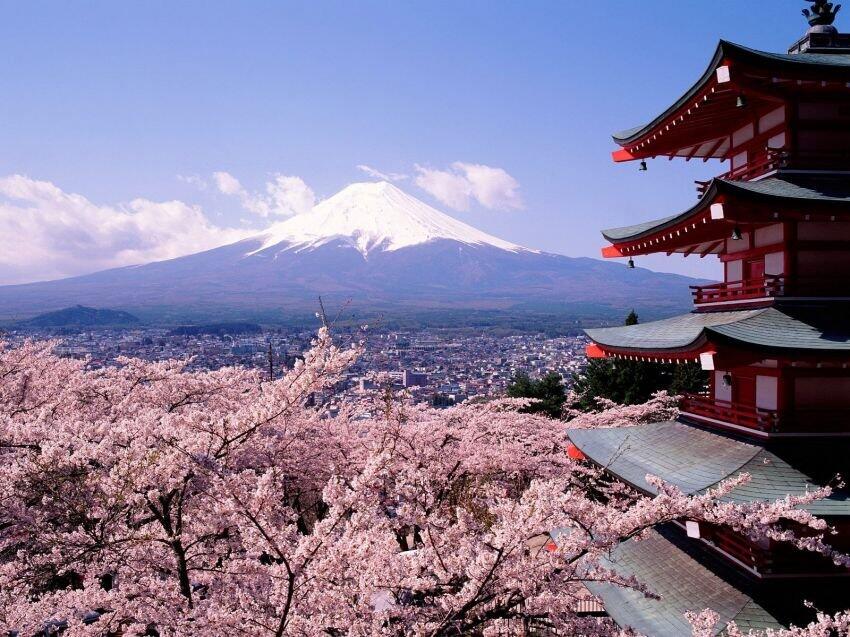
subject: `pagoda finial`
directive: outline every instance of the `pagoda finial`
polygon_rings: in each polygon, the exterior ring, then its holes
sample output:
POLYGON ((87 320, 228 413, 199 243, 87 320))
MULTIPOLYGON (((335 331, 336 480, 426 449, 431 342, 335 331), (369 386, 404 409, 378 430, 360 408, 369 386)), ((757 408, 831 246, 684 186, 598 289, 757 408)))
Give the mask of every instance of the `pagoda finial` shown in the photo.
POLYGON ((807 19, 811 27, 828 27, 832 25, 835 20, 837 14, 841 8, 841 5, 835 5, 827 0, 806 0, 806 4, 811 4, 811 10, 805 8, 802 12, 807 19))

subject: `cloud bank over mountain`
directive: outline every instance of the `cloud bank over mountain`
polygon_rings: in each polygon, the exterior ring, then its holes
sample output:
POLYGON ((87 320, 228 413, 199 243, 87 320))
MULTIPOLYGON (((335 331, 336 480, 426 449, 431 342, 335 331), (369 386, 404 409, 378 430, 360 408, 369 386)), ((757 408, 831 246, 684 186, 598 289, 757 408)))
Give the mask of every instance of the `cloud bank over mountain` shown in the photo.
POLYGON ((139 198, 112 205, 95 203, 80 194, 66 192, 51 182, 37 180, 17 174, 0 178, 0 284, 53 279, 111 268, 163 260, 201 251, 238 240, 251 233, 242 229, 220 227, 211 222, 200 207, 177 200, 161 201, 139 198))

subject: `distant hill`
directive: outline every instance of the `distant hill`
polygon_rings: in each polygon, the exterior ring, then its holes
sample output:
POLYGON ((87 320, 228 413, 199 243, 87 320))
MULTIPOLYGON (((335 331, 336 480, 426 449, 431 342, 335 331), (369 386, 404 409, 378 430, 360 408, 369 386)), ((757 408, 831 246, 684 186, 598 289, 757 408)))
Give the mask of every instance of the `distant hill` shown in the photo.
POLYGON ((169 335, 176 336, 215 335, 215 336, 234 335, 254 335, 262 333, 262 327, 256 323, 238 322, 228 322, 203 325, 190 325, 177 327, 169 332, 169 335))
POLYGON ((0 320, 48 311, 74 304, 103 304, 125 308, 149 323, 178 325, 244 321, 270 325, 316 314, 320 295, 328 308, 343 308, 360 316, 410 317, 455 316, 462 326, 475 313, 493 313, 514 318, 542 313, 556 315, 565 325, 571 320, 620 321, 632 309, 647 319, 688 311, 692 306, 689 286, 703 283, 691 278, 587 258, 575 258, 533 250, 496 238, 438 211, 388 183, 353 184, 317 205, 313 210, 278 223, 265 232, 239 242, 171 260, 109 270, 61 280, 0 287, 0 320))
POLYGON ((41 314, 18 324, 23 327, 36 327, 41 328, 54 327, 58 328, 67 327, 119 327, 132 326, 140 323, 140 319, 128 312, 102 308, 95 308, 79 305, 55 311, 41 314))

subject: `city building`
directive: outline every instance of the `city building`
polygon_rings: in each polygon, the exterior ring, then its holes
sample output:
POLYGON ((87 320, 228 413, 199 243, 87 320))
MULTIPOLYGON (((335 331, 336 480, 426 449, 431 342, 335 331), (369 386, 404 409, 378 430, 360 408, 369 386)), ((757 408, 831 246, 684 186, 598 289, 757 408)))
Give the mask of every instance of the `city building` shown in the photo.
POLYGON ((428 384, 428 375, 425 373, 417 372, 410 370, 403 370, 403 379, 402 383, 405 388, 408 388, 416 386, 424 386, 428 384))
MULTIPOLYGON (((808 14, 811 29, 787 54, 766 53, 721 41, 704 75, 680 98, 650 123, 616 135, 616 162, 635 161, 643 171, 652 157, 729 161, 729 172, 697 186, 698 203, 686 211, 653 221, 602 232, 611 245, 603 250, 604 257, 633 259, 652 253, 717 256, 724 266, 723 282, 693 289, 695 310, 685 315, 646 324, 589 330, 588 356, 659 362, 699 361, 711 377, 706 393, 683 397, 679 420, 625 428, 572 431, 572 450, 649 495, 654 492, 644 477, 654 474, 692 495, 746 471, 752 479, 729 494, 730 501, 770 501, 830 483, 850 471, 850 136, 850 34, 840 34, 833 25, 837 8, 818 0, 808 14)), ((662 596, 657 600, 610 585, 590 585, 615 621, 653 636, 690 634, 683 612, 710 607, 720 614, 719 632, 733 619, 741 628, 762 628, 812 620, 804 599, 827 611, 845 607, 850 587, 850 572, 818 556, 773 543, 757 544, 730 530, 683 521, 643 542, 627 541, 611 558, 612 569, 632 575, 662 596)), ((838 488, 830 498, 807 506, 838 530, 829 540, 837 549, 850 550, 850 495, 838 488)))

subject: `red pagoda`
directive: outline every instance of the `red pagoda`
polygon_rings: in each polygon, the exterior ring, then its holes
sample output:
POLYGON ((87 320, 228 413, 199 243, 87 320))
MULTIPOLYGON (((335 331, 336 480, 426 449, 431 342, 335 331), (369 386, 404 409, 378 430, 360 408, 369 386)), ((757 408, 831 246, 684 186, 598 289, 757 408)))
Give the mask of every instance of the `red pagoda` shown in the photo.
MULTIPOLYGON (((840 34, 832 24, 839 7, 819 0, 805 13, 812 28, 785 54, 766 53, 721 41, 705 73, 685 94, 650 123, 615 135, 614 162, 645 161, 658 157, 729 161, 729 171, 709 181, 697 182, 697 204, 684 212, 602 233, 611 245, 603 249, 604 257, 633 259, 652 253, 717 256, 725 268, 722 283, 693 288, 694 310, 685 315, 646 324, 589 330, 588 356, 667 363, 698 361, 711 378, 705 393, 683 397, 679 420, 632 427, 574 431, 569 437, 582 454, 620 479, 651 495, 645 475, 654 474, 690 493, 700 493, 725 479, 747 471, 752 479, 729 496, 734 501, 775 500, 850 475, 850 34, 840 34)), ((850 573, 821 558, 774 544, 757 545, 728 530, 686 522, 661 530, 648 542, 624 543, 611 558, 613 568, 632 574, 662 596, 650 601, 633 592, 604 585, 590 586, 616 622, 654 636, 690 634, 682 613, 709 607, 720 613, 719 633, 733 620, 741 627, 773 627, 811 620, 805 599, 824 611, 850 607, 850 573)), ((807 507, 839 530, 831 543, 841 550, 850 550, 850 496, 839 488, 831 498, 807 507)))

